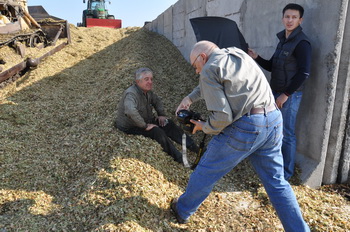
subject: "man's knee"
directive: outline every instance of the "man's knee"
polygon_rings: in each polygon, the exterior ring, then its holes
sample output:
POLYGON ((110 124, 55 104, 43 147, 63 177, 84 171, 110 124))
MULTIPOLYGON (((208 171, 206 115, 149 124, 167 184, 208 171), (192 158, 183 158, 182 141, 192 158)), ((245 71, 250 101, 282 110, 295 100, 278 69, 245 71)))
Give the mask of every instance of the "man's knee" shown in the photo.
POLYGON ((158 141, 162 141, 165 140, 167 136, 164 131, 164 130, 158 127, 155 127, 150 130, 150 136, 153 140, 154 139, 158 141))

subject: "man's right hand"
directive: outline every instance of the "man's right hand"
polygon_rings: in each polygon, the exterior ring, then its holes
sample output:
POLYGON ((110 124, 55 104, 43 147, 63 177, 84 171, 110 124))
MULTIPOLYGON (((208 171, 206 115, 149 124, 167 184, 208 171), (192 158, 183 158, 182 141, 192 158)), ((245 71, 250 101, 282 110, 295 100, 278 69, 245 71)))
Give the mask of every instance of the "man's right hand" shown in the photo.
POLYGON ((183 110, 183 109, 188 110, 190 106, 192 103, 191 99, 187 96, 184 98, 183 99, 180 104, 177 108, 176 113, 175 111, 175 115, 177 115, 178 111, 183 110))
POLYGON ((205 122, 198 120, 199 121, 191 119, 190 122, 194 124, 195 126, 193 129, 192 134, 194 134, 197 132, 195 131, 199 131, 203 130, 203 126, 205 122))
POLYGON ((148 131, 155 127, 157 127, 157 125, 153 124, 147 124, 147 128, 144 130, 148 131))
POLYGON ((254 59, 255 59, 259 56, 258 55, 253 49, 249 48, 248 49, 248 55, 252 57, 254 59))

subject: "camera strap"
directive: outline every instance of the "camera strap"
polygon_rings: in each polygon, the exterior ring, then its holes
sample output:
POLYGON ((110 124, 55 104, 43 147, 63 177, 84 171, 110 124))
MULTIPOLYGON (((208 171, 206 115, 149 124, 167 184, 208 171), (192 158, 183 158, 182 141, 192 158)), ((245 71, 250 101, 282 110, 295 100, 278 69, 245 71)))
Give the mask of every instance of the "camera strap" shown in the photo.
POLYGON ((204 152, 204 148, 206 136, 205 132, 204 135, 200 144, 199 150, 196 158, 193 165, 191 165, 193 166, 190 168, 194 170, 198 164, 204 152))
POLYGON ((186 168, 190 168, 190 166, 187 158, 187 154, 186 139, 186 135, 187 134, 183 133, 182 138, 182 157, 183 163, 186 168))

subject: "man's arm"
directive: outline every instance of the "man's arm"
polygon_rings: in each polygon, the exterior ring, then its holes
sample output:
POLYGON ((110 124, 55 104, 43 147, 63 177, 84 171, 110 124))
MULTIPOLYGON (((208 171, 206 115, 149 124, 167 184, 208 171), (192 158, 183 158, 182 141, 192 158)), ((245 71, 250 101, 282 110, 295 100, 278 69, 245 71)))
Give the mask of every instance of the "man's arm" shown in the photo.
POLYGON ((196 101, 200 99, 201 97, 200 87, 198 86, 193 89, 193 90, 189 95, 183 98, 183 99, 177 108, 175 113, 177 116, 178 111, 182 110, 183 109, 187 110, 189 109, 191 104, 196 101))
MULTIPOLYGON (((206 122, 202 125, 202 129, 204 133, 209 134, 218 134, 227 126, 232 123, 233 119, 233 113, 224 91, 224 87, 219 81, 217 77, 218 75, 216 69, 209 69, 206 73, 202 75, 201 84, 201 89, 203 93, 207 109, 210 113, 206 122)), ((223 74, 223 71, 219 72, 223 74)))
POLYGON ((138 109, 137 108, 137 98, 134 94, 130 93, 129 93, 125 96, 124 103, 125 115, 131 119, 135 124, 138 127, 145 129, 147 128, 147 125, 145 121, 139 113, 138 109))
POLYGON ((296 74, 292 79, 291 83, 285 92, 286 95, 288 96, 294 93, 302 84, 309 76, 311 68, 311 46, 309 42, 305 41, 301 41, 296 47, 293 54, 295 57, 297 61, 297 66, 298 70, 296 74))
POLYGON ((258 55, 253 49, 249 48, 248 51, 249 56, 251 56, 261 67, 270 72, 272 71, 272 58, 271 56, 270 60, 267 60, 258 55))
POLYGON ((163 104, 161 100, 156 94, 152 92, 151 95, 151 103, 157 113, 158 118, 160 116, 166 116, 166 115, 163 104))
POLYGON ((270 60, 263 59, 262 57, 258 55, 257 59, 256 60, 257 63, 263 68, 267 71, 271 72, 272 70, 272 56, 270 60))
POLYGON ((157 116, 156 120, 158 121, 158 125, 162 127, 164 127, 166 125, 167 121, 167 119, 163 104, 161 100, 157 95, 152 92, 151 99, 152 104, 157 113, 157 116))
POLYGON ((164 127, 167 123, 167 119, 165 111, 164 106, 160 98, 156 94, 152 92, 151 99, 152 104, 157 113, 157 117, 156 120, 158 121, 158 125, 162 127, 164 127))

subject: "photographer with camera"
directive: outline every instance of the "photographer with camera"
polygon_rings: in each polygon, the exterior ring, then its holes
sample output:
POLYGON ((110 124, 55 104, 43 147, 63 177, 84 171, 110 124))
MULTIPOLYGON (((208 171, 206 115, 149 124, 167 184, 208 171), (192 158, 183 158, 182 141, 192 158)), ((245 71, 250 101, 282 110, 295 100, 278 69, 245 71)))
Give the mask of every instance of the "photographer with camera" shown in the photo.
POLYGON ((214 135, 207 146, 206 150, 194 171, 191 175, 185 192, 178 198, 173 199, 170 205, 179 223, 187 223, 190 217, 208 196, 217 181, 234 168, 239 162, 248 157, 263 184, 268 195, 286 231, 310 231, 302 216, 297 200, 291 187, 284 177, 283 160, 281 152, 283 122, 281 113, 275 104, 274 97, 264 74, 252 58, 242 50, 235 47, 220 49, 213 43, 208 41, 200 41, 194 45, 190 55, 192 65, 200 75, 199 84, 190 94, 183 99, 177 109, 177 113, 184 109, 188 110, 192 103, 204 98, 207 109, 210 113, 206 121, 190 119, 194 125, 193 134, 200 130, 207 134, 214 135))
MULTIPOLYGON (((178 151, 170 139, 180 144, 182 143, 183 130, 172 121, 165 116, 165 111, 162 103, 159 97, 152 91, 153 85, 153 72, 148 68, 141 68, 136 71, 135 78, 135 83, 126 90, 124 92, 118 105, 117 116, 115 123, 115 127, 128 134, 141 135, 148 137, 157 141, 162 147, 164 151, 174 158, 174 160, 180 163, 183 163, 181 152, 178 151), (156 118, 153 114, 153 108, 158 113, 156 118)), ((190 136, 186 136, 186 144, 188 149, 196 153, 197 153, 199 149, 190 136)))

